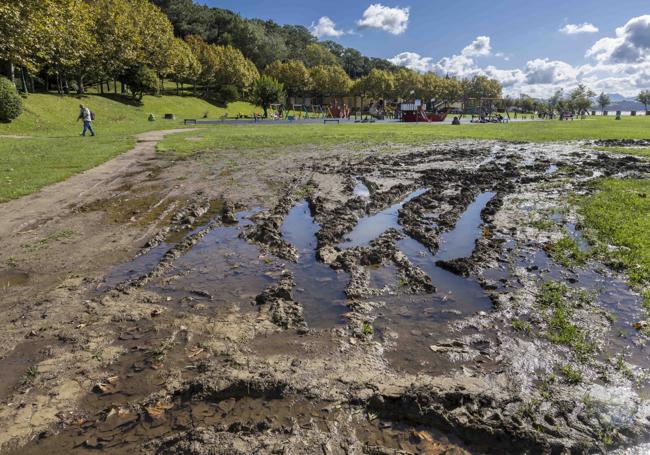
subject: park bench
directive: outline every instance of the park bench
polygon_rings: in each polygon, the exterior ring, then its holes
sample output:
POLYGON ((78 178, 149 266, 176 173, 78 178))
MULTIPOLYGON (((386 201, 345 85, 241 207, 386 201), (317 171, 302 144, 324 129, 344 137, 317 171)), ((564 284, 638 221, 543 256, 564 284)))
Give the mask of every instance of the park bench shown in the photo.
POLYGON ((195 119, 184 119, 184 125, 192 124, 196 125, 197 124, 197 120, 195 119))
POLYGON ((329 122, 336 122, 338 124, 340 123, 340 119, 334 119, 336 118, 327 119, 327 118, 323 120, 325 124, 329 122))

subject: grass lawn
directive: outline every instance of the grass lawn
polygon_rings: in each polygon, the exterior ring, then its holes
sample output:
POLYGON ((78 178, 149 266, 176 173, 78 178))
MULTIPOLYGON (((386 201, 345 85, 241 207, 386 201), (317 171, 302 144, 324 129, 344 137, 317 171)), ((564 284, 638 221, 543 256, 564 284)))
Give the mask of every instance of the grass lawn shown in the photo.
MULTIPOLYGON (((145 97, 142 106, 134 106, 126 99, 119 97, 91 95, 81 98, 40 94, 32 94, 25 101, 25 112, 16 120, 7 124, 0 123, 0 136, 30 136, 29 140, 0 137, 0 202, 27 195, 41 188, 93 167, 131 148, 134 143, 133 135, 141 132, 182 127, 182 119, 201 117, 207 112, 210 118, 217 118, 227 111, 197 98, 169 96, 161 97, 145 97), (97 118, 93 125, 97 133, 95 138, 79 138, 82 124, 76 122, 80 102, 90 106, 97 118), (175 113, 177 121, 162 120, 164 113, 175 113), (149 112, 157 117, 155 122, 148 121, 149 112)), ((232 112, 252 113, 256 109, 248 103, 232 103, 227 109, 232 112)))
POLYGON ((582 201, 582 210, 587 226, 595 228, 604 241, 624 247, 616 253, 616 258, 622 261, 627 267, 632 283, 639 285, 650 285, 650 179, 621 179, 607 178, 595 183, 598 192, 582 201))
POLYGON ((600 151, 604 151, 608 152, 625 154, 638 156, 646 159, 650 159, 650 148, 625 147, 596 147, 593 149, 600 151))
POLYGON ((405 124, 395 123, 355 124, 351 123, 333 124, 291 124, 215 125, 205 128, 199 133, 171 136, 159 145, 159 150, 189 153, 199 150, 254 149, 308 145, 331 146, 341 144, 349 144, 351 148, 369 147, 393 144, 420 144, 440 140, 460 138, 495 139, 510 141, 535 141, 539 142, 581 140, 586 139, 650 138, 650 118, 643 117, 627 118, 617 122, 613 117, 605 117, 563 122, 555 121, 515 122, 508 124, 465 124, 458 126, 438 124, 405 124), (192 141, 184 140, 188 136, 194 136, 192 141))

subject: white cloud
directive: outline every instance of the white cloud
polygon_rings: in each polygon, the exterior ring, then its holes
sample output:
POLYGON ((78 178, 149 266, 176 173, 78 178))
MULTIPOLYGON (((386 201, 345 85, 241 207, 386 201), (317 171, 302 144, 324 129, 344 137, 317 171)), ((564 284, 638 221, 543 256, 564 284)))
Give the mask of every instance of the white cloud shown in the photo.
POLYGON ((484 36, 479 36, 471 43, 462 50, 461 55, 468 57, 489 56, 491 52, 491 48, 490 37, 484 36))
POLYGON ((395 35, 403 34, 407 30, 410 11, 410 7, 401 8, 397 7, 393 8, 378 3, 372 4, 365 10, 361 19, 356 22, 358 26, 364 28, 377 28, 395 35))
POLYGON ((600 30, 597 27, 590 23, 585 22, 581 24, 567 24, 563 27, 559 29, 560 32, 568 35, 588 33, 596 33, 600 30))
POLYGON ((416 53, 412 52, 403 52, 388 60, 396 65, 401 66, 417 71, 421 72, 425 72, 431 69, 431 65, 433 59, 428 57, 424 57, 416 53))
POLYGON ((498 68, 492 65, 482 66, 476 61, 481 57, 492 55, 499 58, 504 58, 508 56, 500 52, 492 54, 491 45, 489 37, 478 37, 457 54, 436 60, 413 52, 402 52, 391 59, 392 63, 423 72, 432 71, 440 75, 448 75, 461 78, 470 78, 476 75, 483 75, 499 80, 504 88, 504 93, 515 96, 526 94, 534 97, 547 98, 560 88, 569 91, 582 83, 596 92, 619 93, 625 96, 634 96, 642 89, 650 89, 650 15, 632 18, 624 26, 617 29, 615 37, 609 37, 598 40, 586 53, 595 60, 585 65, 572 65, 568 62, 546 58, 532 58, 519 68, 498 68))
POLYGON ((613 63, 638 63, 647 60, 650 56, 650 15, 645 15, 632 18, 622 27, 616 28, 616 37, 609 37, 603 38, 598 41, 587 51, 586 56, 595 58, 598 62, 613 63))
POLYGON ((339 37, 345 34, 345 32, 341 30, 336 30, 336 25, 328 16, 322 16, 315 25, 313 22, 310 28, 311 33, 318 38, 327 37, 339 37))

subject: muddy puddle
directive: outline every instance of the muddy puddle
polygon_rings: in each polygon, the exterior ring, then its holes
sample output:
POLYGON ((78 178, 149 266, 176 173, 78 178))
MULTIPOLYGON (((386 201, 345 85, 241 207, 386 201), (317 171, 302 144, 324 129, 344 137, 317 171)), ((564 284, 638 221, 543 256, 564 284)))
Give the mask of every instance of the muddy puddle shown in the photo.
POLYGON ((6 270, 0 271, 0 292, 5 291, 12 287, 23 286, 27 285, 29 281, 30 277, 28 273, 13 269, 6 270))
MULTIPOLYGON (((650 407, 647 402, 647 338, 634 325, 644 317, 638 290, 628 286, 624 273, 610 270, 580 228, 579 215, 568 199, 573 193, 588 194, 593 175, 636 176, 641 166, 635 161, 584 153, 579 146, 472 143, 465 147, 447 146, 392 156, 371 154, 363 158, 308 164, 314 174, 299 181, 272 208, 210 213, 189 228, 168 232, 131 261, 110 270, 95 297, 108 290, 112 300, 140 305, 136 316, 110 319, 116 338, 107 344, 122 351, 68 416, 16 453, 320 453, 588 453, 635 445, 650 438, 650 407), (577 265, 563 260, 552 246, 566 236, 577 246, 572 254, 586 258, 577 265), (562 282, 556 308, 540 302, 547 282, 562 282), (306 201, 300 188, 313 189, 306 201)), ((26 368, 50 355, 50 341, 27 340, 3 361, 13 372, 1 377, 0 395, 11 396, 26 368)), ((2 272, 0 283, 27 283, 2 272)))
POLYGON ((317 260, 316 255, 317 240, 316 234, 321 227, 314 222, 309 205, 306 201, 301 201, 289 211, 280 229, 283 238, 295 247, 298 251, 298 259, 296 263, 287 265, 293 274, 295 282, 293 296, 303 307, 305 311, 305 319, 309 327, 318 328, 329 328, 343 322, 342 316, 347 310, 347 298, 344 290, 350 277, 345 273, 334 271, 328 266, 317 260))

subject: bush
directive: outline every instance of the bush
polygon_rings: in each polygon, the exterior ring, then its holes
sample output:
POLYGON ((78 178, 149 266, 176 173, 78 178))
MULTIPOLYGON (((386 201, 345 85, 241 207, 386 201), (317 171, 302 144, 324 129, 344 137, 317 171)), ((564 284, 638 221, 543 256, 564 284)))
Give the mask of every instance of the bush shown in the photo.
POLYGON ((0 121, 8 122, 18 117, 23 111, 22 99, 12 82, 3 77, 0 77, 0 121))

